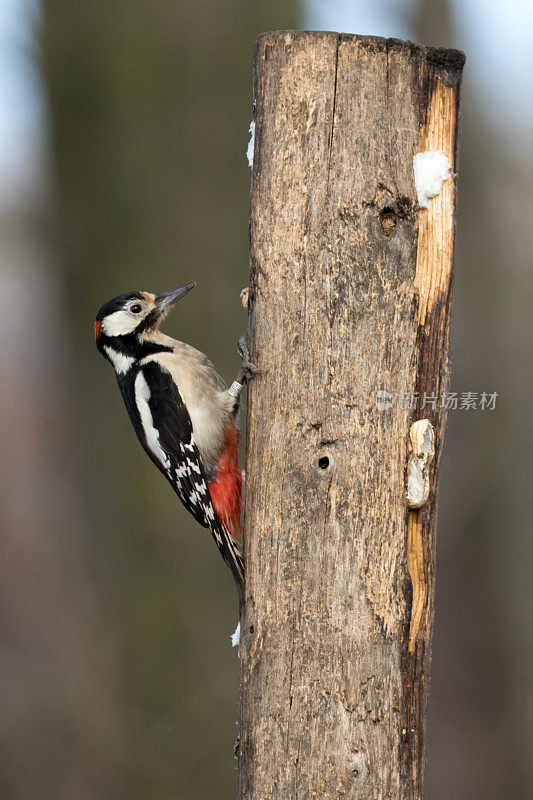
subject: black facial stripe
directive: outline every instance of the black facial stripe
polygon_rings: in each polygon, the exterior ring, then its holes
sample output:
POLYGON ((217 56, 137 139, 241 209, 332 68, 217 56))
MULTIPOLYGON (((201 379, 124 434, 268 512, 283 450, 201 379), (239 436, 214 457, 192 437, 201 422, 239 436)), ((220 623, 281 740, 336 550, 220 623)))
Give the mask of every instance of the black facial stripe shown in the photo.
POLYGON ((154 309, 142 319, 136 329, 136 333, 141 333, 154 327, 155 327, 160 317, 159 312, 155 309, 154 309))
POLYGON ((98 346, 101 351, 106 344, 113 347, 116 351, 125 355, 134 357, 136 360, 140 360, 144 357, 158 353, 167 352, 172 352, 172 347, 149 341, 140 342, 138 336, 139 328, 136 328, 132 333, 122 336, 110 337, 103 333, 98 340, 98 346))

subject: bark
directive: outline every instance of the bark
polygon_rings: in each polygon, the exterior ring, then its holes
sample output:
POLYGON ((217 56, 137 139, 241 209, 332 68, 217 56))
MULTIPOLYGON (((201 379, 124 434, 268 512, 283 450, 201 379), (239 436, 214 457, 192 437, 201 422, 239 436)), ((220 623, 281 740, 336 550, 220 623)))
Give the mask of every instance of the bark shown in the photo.
POLYGON ((418 210, 412 160, 419 150, 444 149, 455 169, 458 98, 464 55, 393 40, 320 32, 276 32, 258 37, 255 56, 255 106, 256 138, 251 201, 251 263, 249 325, 252 358, 264 372, 253 381, 249 395, 245 524, 246 602, 242 620, 239 791, 246 800, 302 798, 418 798, 424 795, 424 754, 434 582, 436 491, 445 420, 440 401, 416 408, 399 401, 403 393, 437 396, 447 388, 449 316, 453 259, 455 179, 449 179, 428 210, 418 210), (408 438, 413 420, 430 418, 437 436, 429 500, 420 510, 407 510, 405 487, 408 438), (376 403, 377 391, 393 395, 390 409, 376 403))

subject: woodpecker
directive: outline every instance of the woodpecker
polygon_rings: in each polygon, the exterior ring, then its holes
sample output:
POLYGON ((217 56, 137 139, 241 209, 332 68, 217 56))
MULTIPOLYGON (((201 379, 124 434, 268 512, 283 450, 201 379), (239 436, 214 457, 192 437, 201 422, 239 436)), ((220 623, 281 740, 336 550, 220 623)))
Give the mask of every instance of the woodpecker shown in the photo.
POLYGON ((172 306, 197 285, 190 283, 176 289, 157 295, 144 291, 126 293, 113 298, 101 307, 96 316, 94 327, 97 348, 113 367, 124 402, 137 437, 151 460, 165 476, 184 505, 200 524, 209 529, 225 562, 231 568, 242 602, 243 584, 243 561, 234 536, 240 531, 242 476, 238 461, 235 418, 242 386, 258 369, 250 362, 244 338, 238 342, 242 364, 238 375, 229 390, 206 356, 188 344, 175 340, 159 331, 159 326, 172 306))

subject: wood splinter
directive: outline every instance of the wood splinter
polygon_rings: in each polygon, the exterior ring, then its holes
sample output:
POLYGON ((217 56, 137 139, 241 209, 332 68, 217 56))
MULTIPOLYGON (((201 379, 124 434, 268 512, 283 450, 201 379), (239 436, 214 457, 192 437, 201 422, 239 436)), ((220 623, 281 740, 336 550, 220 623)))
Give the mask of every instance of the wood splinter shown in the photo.
POLYGON ((410 452, 407 471, 407 501, 410 509, 417 509, 422 507, 428 500, 430 489, 429 469, 435 453, 435 439, 432 423, 427 419, 416 421, 410 428, 409 443, 410 452))

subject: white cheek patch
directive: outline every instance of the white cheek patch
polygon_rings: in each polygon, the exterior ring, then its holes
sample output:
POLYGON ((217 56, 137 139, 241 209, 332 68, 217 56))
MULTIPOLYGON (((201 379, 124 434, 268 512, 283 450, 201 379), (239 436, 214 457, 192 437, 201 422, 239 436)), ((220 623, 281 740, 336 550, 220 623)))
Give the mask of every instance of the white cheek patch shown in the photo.
POLYGON ((140 320, 133 317, 127 312, 123 310, 119 310, 110 315, 105 318, 102 324, 102 330, 104 334, 110 337, 121 336, 131 333, 137 326, 140 320))
POLYGON ((141 369, 138 374, 135 380, 135 398, 146 440, 147 445, 153 454, 164 467, 168 469, 171 465, 169 457, 162 448, 159 441, 159 435, 157 430, 154 426, 152 414, 148 402, 151 396, 150 389, 141 369))
POLYGON ((132 356, 125 355, 106 345, 103 348, 111 362, 114 369, 117 374, 126 374, 133 364, 134 364, 135 360, 132 356))

